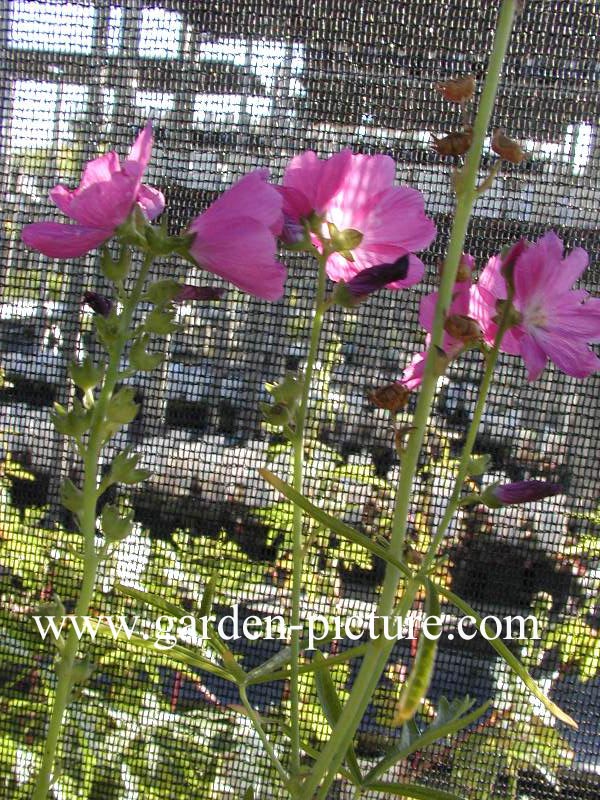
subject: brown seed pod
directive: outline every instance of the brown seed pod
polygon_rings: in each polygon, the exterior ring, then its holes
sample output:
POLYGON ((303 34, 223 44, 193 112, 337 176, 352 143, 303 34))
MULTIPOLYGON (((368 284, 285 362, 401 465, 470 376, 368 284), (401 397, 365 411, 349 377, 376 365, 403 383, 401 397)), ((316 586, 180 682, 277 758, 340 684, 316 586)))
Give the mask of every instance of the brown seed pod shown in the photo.
POLYGON ((379 388, 369 393, 368 396, 371 402, 376 406, 390 411, 395 414, 407 405, 410 397, 410 392, 402 383, 395 382, 379 388))
POLYGON ((467 75, 441 82, 436 85, 437 90, 441 92, 445 99, 452 102, 465 103, 472 98, 475 90, 475 79, 473 75, 467 75))
POLYGON ((527 156, 526 152, 520 146, 517 141, 505 135, 501 129, 497 128, 494 131, 491 143, 491 149, 503 159, 511 163, 518 164, 522 162, 527 156))
POLYGON ((473 136, 472 129, 469 127, 462 131, 453 132, 442 138, 438 138, 432 135, 432 146, 439 155, 446 156, 460 156, 465 154, 471 145, 473 136))
POLYGON ((454 314, 447 317, 444 324, 444 330, 453 337, 463 342, 471 342, 480 340, 483 334, 480 326, 475 320, 465 315, 458 314, 454 314))

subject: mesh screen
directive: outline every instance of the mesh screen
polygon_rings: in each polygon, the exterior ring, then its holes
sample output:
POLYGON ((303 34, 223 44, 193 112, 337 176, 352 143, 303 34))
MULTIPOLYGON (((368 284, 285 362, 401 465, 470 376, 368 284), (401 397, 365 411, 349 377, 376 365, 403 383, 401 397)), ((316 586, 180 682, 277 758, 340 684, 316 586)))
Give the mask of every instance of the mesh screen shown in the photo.
MULTIPOLYGON (((426 255, 426 284, 394 296, 386 291, 356 310, 328 315, 314 399, 309 469, 313 490, 345 519, 370 534, 387 526, 398 467, 389 420, 368 401, 369 390, 395 379, 424 341, 418 321, 418 299, 436 284, 436 264, 445 254, 453 205, 450 181, 455 160, 434 153, 430 139, 458 128, 461 115, 434 90, 437 81, 462 72, 484 76, 498 5, 470 0, 361 3, 251 0, 57 3, 4 0, 0 3, 2 122, 1 357, 2 511, 0 532, 1 660, 0 795, 25 798, 48 718, 53 653, 28 620, 33 607, 56 591, 71 609, 82 571, 69 549, 77 540, 71 519, 58 502, 60 480, 80 469, 68 446, 53 431, 49 416, 52 401, 69 402, 66 366, 78 353, 98 353, 82 292, 105 290, 94 256, 67 262, 49 260, 23 247, 19 232, 26 222, 57 218, 47 193, 58 181, 77 186, 83 162, 111 148, 124 155, 148 116, 154 120, 155 148, 146 181, 164 191, 174 233, 247 170, 266 165, 277 180, 291 157, 310 147, 324 157, 344 147, 394 156, 398 181, 421 189, 440 233, 426 255)), ((493 454, 492 479, 541 477, 564 482, 568 494, 519 512, 463 513, 447 540, 446 581, 487 614, 541 613, 542 642, 528 657, 534 676, 579 723, 578 732, 551 722, 517 685, 486 641, 442 638, 430 702, 465 696, 494 701, 486 716, 451 745, 446 740, 402 760, 389 774, 397 780, 414 780, 470 798, 600 798, 598 583, 598 378, 577 382, 549 366, 537 384, 528 385, 520 362, 503 357, 476 450, 493 454), (560 648, 550 637, 559 628, 571 638, 560 648)), ((237 601, 243 614, 287 614, 290 594, 290 510, 261 480, 256 470, 268 460, 273 471, 286 474, 290 451, 262 425, 257 402, 268 399, 263 385, 297 366, 306 354, 306 319, 314 288, 315 266, 299 257, 292 258, 284 302, 265 304, 229 288, 223 304, 181 306, 182 331, 170 337, 164 368, 135 383, 142 411, 114 448, 133 443, 154 476, 137 490, 119 495, 135 510, 136 532, 102 573, 93 612, 153 615, 114 590, 115 580, 131 583, 194 610, 211 575, 218 573, 217 612, 224 616, 237 601)), ((99 667, 70 710, 61 756, 60 798, 240 798, 251 785, 258 799, 283 796, 231 684, 193 668, 178 668, 164 655, 99 640, 90 646, 99 667)), ((521 141, 532 157, 507 169, 477 204, 466 244, 479 265, 520 236, 533 239, 552 226, 570 247, 583 246, 591 255, 584 288, 599 292, 600 4, 583 0, 530 0, 516 22, 493 122, 521 141)), ((475 357, 455 363, 442 382, 418 475, 410 532, 416 548, 442 512, 476 395, 480 365, 475 357)), ((304 613, 373 609, 383 577, 383 563, 325 533, 316 539, 307 556, 304 613)), ((391 708, 411 657, 409 643, 399 642, 356 738, 360 762, 368 767, 401 733, 390 725, 391 708)), ((318 748, 328 730, 309 679, 302 685, 304 737, 318 748)), ((249 696, 261 713, 275 718, 288 708, 287 685, 278 682, 254 686, 249 696)), ((280 642, 231 642, 247 667, 255 666, 280 648, 280 642)), ((156 266, 155 275, 196 279, 195 271, 167 258, 156 266)), ((330 798, 354 797, 345 781, 337 780, 330 798)), ((354 665, 335 675, 341 689, 352 685, 354 665)))

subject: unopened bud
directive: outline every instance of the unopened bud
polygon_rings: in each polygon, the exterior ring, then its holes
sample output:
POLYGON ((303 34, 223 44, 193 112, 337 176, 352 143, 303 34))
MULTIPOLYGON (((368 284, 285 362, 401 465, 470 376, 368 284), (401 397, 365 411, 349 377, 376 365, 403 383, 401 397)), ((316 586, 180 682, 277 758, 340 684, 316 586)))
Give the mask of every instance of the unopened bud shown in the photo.
POLYGON ((444 330, 451 336, 465 343, 479 341, 483 336, 482 330, 478 323, 473 319, 466 315, 454 314, 447 317, 444 324, 444 330))
POLYGON ((466 75, 439 83, 436 87, 446 99, 452 102, 465 103, 472 98, 475 90, 475 79, 473 75, 466 75))
POLYGON ((505 135, 501 129, 497 128, 494 131, 491 143, 491 149, 503 159, 511 163, 519 164, 528 156, 518 143, 517 141, 505 135))
MULTIPOLYGON (((472 274, 475 264, 473 257, 470 254, 462 253, 458 266, 455 281, 458 283, 471 282, 472 278, 472 274)), ((443 274, 445 265, 443 260, 438 260, 438 272, 441 278, 443 274)))
POLYGON ((390 411, 395 414, 408 404, 410 396, 410 392, 401 382, 395 382, 379 388, 369 393, 368 396, 371 402, 376 406, 390 411))
POLYGON ((112 310, 112 302, 106 297, 96 292, 90 291, 86 291, 83 296, 83 303, 91 308, 93 312, 107 318, 112 310))
POLYGON ((529 481, 521 481, 502 485, 494 484, 487 487, 479 497, 479 501, 490 508, 498 508, 509 505, 515 505, 542 500, 548 497, 564 493, 563 487, 558 484, 534 480, 529 481))

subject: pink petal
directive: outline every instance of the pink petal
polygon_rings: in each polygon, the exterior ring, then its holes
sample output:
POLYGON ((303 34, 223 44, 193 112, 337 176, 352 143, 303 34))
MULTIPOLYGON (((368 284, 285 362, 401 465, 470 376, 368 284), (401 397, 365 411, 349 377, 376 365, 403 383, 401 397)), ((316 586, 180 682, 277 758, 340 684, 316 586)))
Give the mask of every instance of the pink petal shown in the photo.
MULTIPOLYGON (((344 192, 350 175, 352 171, 353 155, 349 149, 344 149, 322 163, 318 175, 318 181, 314 195, 314 210, 321 214, 328 210, 333 201, 338 202, 339 195, 344 192)), ((331 215, 327 214, 329 220, 331 215)))
POLYGON ((424 329, 430 333, 433 327, 435 308, 438 296, 438 292, 433 292, 423 297, 420 304, 419 315, 419 322, 424 329))
POLYGON ((240 217, 230 224, 222 226, 214 226, 204 213, 193 222, 189 230, 197 234, 189 251, 201 267, 228 280, 243 290, 263 299, 274 300, 282 296, 286 272, 283 266, 275 261, 275 241, 273 236, 265 226, 253 219, 240 217))
POLYGON ((136 200, 139 185, 136 179, 123 173, 114 173, 109 181, 101 181, 91 185, 82 191, 77 191, 72 199, 70 207, 70 216, 83 226, 109 228, 113 230, 124 222, 129 215, 136 200))
POLYGON ((556 277, 554 285, 557 290, 565 290, 570 288, 580 277, 587 267, 589 262, 588 253, 582 248, 575 248, 563 259, 559 273, 556 277))
MULTIPOLYGON (((283 189, 289 202, 294 197, 292 205, 298 216, 297 218, 308 216, 315 207, 316 193, 322 169, 324 164, 313 151, 306 151, 292 159, 283 176, 283 189)), ((294 214, 287 211, 286 205, 286 213, 294 214)))
POLYGON ((580 340, 554 335, 539 328, 535 335, 538 342, 552 361, 565 373, 577 378, 583 378, 600 369, 600 359, 580 340))
POLYGON ((52 222, 42 222, 27 225, 23 228, 22 239, 27 246, 39 251, 52 258, 74 258, 82 256, 100 245, 112 235, 112 230, 101 229, 72 224, 68 224, 52 222))
POLYGON ((586 343, 600 342, 600 298, 592 298, 583 303, 573 302, 575 292, 569 292, 563 299, 562 303, 556 305, 549 316, 548 329, 555 335, 563 336, 567 338, 580 338, 586 343))
POLYGON ((131 175, 140 180, 150 160, 153 143, 152 124, 149 120, 134 142, 123 166, 123 171, 131 175))
POLYGON ((282 206, 283 202, 281 195, 277 189, 266 182, 268 170, 262 169, 253 171, 240 179, 228 190, 224 193, 201 215, 205 220, 205 224, 211 224, 218 227, 223 225, 230 226, 240 217, 252 219, 266 227, 274 234, 278 234, 283 226, 282 206))
POLYGON ((436 236, 436 226, 425 214, 423 197, 419 191, 406 187, 392 187, 383 193, 373 198, 370 212, 364 221, 364 228, 359 228, 364 236, 362 246, 366 248, 371 242, 392 244, 408 251, 416 251, 428 247, 436 236))
POLYGON ((401 382, 410 390, 417 388, 421 383, 423 378, 427 355, 427 351, 415 355, 408 367, 404 370, 401 382))
POLYGON ((114 174, 120 172, 120 165, 119 158, 116 152, 111 151, 97 158, 90 161, 85 166, 79 186, 76 191, 82 191, 94 184, 100 182, 109 182, 114 174))
POLYGON ((164 195, 158 190, 142 183, 137 195, 137 202, 140 206, 148 220, 153 220, 161 214, 165 206, 165 202, 164 195))
POLYGON ((547 355, 532 335, 524 335, 520 342, 520 353, 527 367, 527 377, 530 382, 536 380, 545 368, 547 361, 547 355))

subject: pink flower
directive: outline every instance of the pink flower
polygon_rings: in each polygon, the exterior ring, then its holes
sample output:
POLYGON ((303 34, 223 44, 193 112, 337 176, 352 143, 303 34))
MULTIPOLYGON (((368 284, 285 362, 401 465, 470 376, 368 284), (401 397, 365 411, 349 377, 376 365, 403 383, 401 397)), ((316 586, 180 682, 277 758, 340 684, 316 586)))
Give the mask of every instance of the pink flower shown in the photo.
POLYGON ((149 121, 135 141, 125 162, 121 166, 117 154, 112 151, 86 164, 79 187, 72 191, 59 184, 50 193, 51 199, 63 213, 74 220, 76 224, 49 222, 35 223, 25 226, 22 232, 22 238, 26 245, 52 258, 72 258, 84 255, 112 237, 118 227, 127 220, 137 202, 148 219, 152 220, 164 210, 164 198, 161 192, 140 182, 150 158, 152 146, 152 127, 149 121))
MULTIPOLYGON (((420 306, 419 319, 420 323, 427 332, 425 351, 417 354, 403 373, 401 382, 410 390, 417 388, 422 381, 428 349, 431 343, 431 333, 433 329, 434 315, 438 297, 437 291, 422 298, 420 306)), ((474 266, 474 260, 469 254, 463 254, 460 266, 460 276, 465 279, 455 282, 451 303, 447 315, 459 315, 472 316, 472 300, 474 291, 471 274, 474 266)), ((458 355, 464 348, 464 342, 444 331, 441 347, 449 360, 458 355)))
MULTIPOLYGON (((587 291, 570 288, 587 267, 588 257, 585 250, 577 248, 563 259, 563 241, 553 232, 548 232, 534 244, 519 243, 511 252, 515 256, 511 272, 515 290, 513 305, 520 319, 504 334, 500 350, 512 355, 520 355, 526 364, 529 382, 540 376, 549 358, 567 375, 582 378, 600 369, 600 360, 587 345, 600 341, 600 299, 590 299, 587 291)), ((504 260, 496 255, 487 264, 479 280, 472 314, 483 328, 486 341, 492 344, 498 330, 494 319, 497 315, 496 302, 507 297, 506 283, 501 270, 504 260)))
POLYGON ((415 189, 394 186, 395 164, 390 157, 382 155, 354 155, 347 149, 322 162, 313 151, 308 151, 293 159, 285 172, 281 189, 284 200, 283 210, 286 217, 292 220, 308 220, 314 213, 322 218, 324 235, 329 237, 327 223, 333 224, 340 232, 349 229, 357 230, 362 236, 360 243, 351 248, 350 259, 338 251, 327 260, 327 273, 333 281, 347 281, 366 268, 395 262, 404 255, 409 255, 409 267, 406 277, 388 284, 388 288, 400 289, 417 283, 423 275, 424 265, 412 252, 426 248, 436 236, 435 224, 425 215, 423 196, 415 189))
POLYGON ((260 169, 247 174, 213 203, 206 211, 195 218, 189 226, 188 232, 196 235, 188 250, 200 266, 210 272, 224 278, 250 294, 269 300, 276 300, 282 296, 286 272, 284 266, 275 260, 277 246, 276 237, 281 231, 283 223, 281 197, 277 189, 267 183, 268 170, 260 169))

